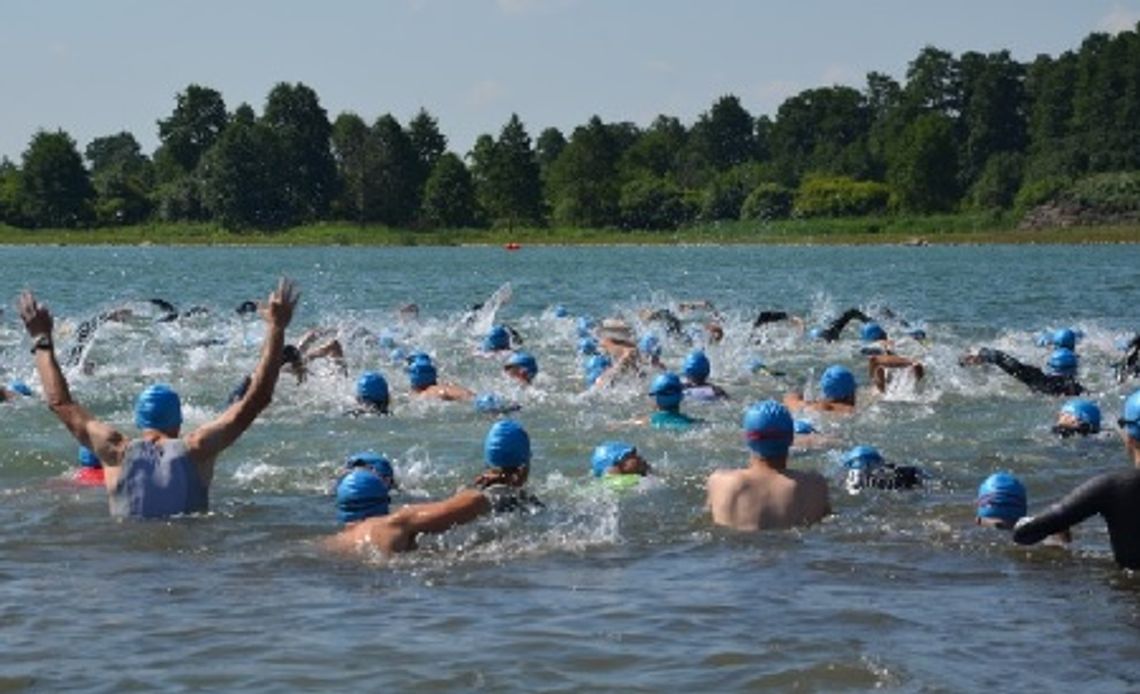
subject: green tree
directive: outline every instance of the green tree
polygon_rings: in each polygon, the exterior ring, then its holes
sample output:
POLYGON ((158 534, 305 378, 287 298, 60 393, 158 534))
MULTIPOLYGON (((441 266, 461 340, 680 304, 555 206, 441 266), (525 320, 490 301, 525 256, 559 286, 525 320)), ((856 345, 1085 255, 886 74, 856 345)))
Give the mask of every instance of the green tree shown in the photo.
POLYGON ((422 216, 426 224, 436 227, 446 227, 453 228, 474 226, 477 221, 477 209, 474 184, 470 173, 458 156, 446 151, 440 156, 425 185, 422 207, 422 216))
POLYGON ((22 190, 20 172, 18 167, 6 157, 0 157, 0 223, 16 226, 27 226, 21 215, 22 205, 22 190))
POLYGON ((544 218, 542 189, 537 160, 528 134, 517 114, 513 114, 502 129, 498 140, 490 141, 488 136, 480 136, 471 154, 473 174, 480 203, 493 224, 512 228, 519 225, 541 225, 544 218))
POLYGON ((617 165, 621 152, 613 130, 601 121, 599 117, 593 116, 586 125, 575 129, 568 144, 551 167, 548 183, 554 218, 560 224, 583 227, 603 227, 618 223, 620 187, 617 165))
POLYGON ((1026 99, 1024 89, 1024 66, 1012 60, 1007 50, 984 56, 974 53, 963 54, 961 71, 962 90, 960 182, 966 188, 981 175, 983 168, 995 154, 1022 152, 1026 145, 1026 99))
POLYGON ((283 169, 280 176, 288 216, 297 221, 311 221, 325 217, 336 194, 338 183, 336 165, 330 149, 331 129, 326 110, 320 105, 318 96, 312 89, 301 83, 295 85, 282 82, 277 84, 268 95, 262 120, 276 135, 283 169))
POLYGON ((950 118, 956 118, 960 110, 958 66, 952 53, 928 45, 923 48, 915 59, 909 63, 906 76, 907 80, 901 96, 901 107, 906 109, 908 121, 923 113, 935 113, 950 118))
POLYGON ((968 195, 968 204, 977 209, 1008 209, 1012 207, 1016 196, 1021 187, 1024 167, 1024 155, 1018 152, 999 152, 990 157, 977 180, 973 185, 968 195))
POLYGON ((552 165, 567 145, 567 140, 559 129, 552 127, 548 127, 541 132, 535 142, 535 155, 544 179, 551 165, 552 165))
POLYGON ((227 125, 228 119, 224 101, 220 93, 215 90, 192 83, 185 91, 176 95, 176 106, 170 117, 158 121, 160 145, 155 157, 162 180, 166 181, 193 172, 202 156, 217 140, 227 125))
POLYGON ((851 87, 835 86, 804 91, 784 101, 779 108, 771 136, 771 142, 775 166, 785 183, 796 182, 808 171, 859 176, 867 176, 871 172, 866 141, 871 126, 871 112, 863 95, 851 87))
POLYGON ((682 123, 674 116, 658 115, 648 129, 641 133, 635 142, 624 152, 620 166, 625 178, 631 179, 637 176, 648 174, 656 178, 675 179, 687 144, 688 133, 682 123))
POLYGON ((367 199, 375 202, 368 209, 368 218, 390 226, 408 226, 414 219, 419 207, 419 197, 417 193, 417 172, 419 164, 416 152, 408 135, 394 116, 386 113, 373 124, 371 137, 375 147, 375 156, 369 159, 367 171, 367 199))
POLYGON ((786 187, 776 183, 761 183, 749 194, 742 205, 740 219, 745 220, 758 220, 762 221, 784 219, 790 215, 794 201, 794 192, 786 187))
POLYGON ((279 136, 269 125, 256 119, 251 107, 242 104, 218 140, 201 159, 198 172, 201 181, 203 202, 214 219, 229 230, 262 229, 278 229, 295 223, 283 176, 285 154, 279 136))
POLYGON ((369 126, 355 113, 346 112, 339 115, 333 124, 331 137, 333 154, 339 179, 339 193, 334 206, 337 215, 355 220, 362 225, 368 218, 368 212, 372 205, 368 197, 369 189, 367 185, 370 160, 376 157, 375 146, 369 126))
POLYGON ((143 221, 150 215, 153 205, 150 197, 153 185, 153 174, 151 162, 142 152, 137 140, 129 132, 121 132, 114 135, 96 138, 85 148, 85 156, 90 164, 91 180, 97 195, 94 213, 99 224, 133 224, 143 221))
POLYGON ((28 148, 23 155, 20 178, 20 217, 33 227, 79 227, 87 224, 93 219, 92 208, 95 192, 73 139, 61 130, 53 132, 39 131, 33 137, 28 148))
POLYGON ((720 97, 713 105, 710 110, 699 117, 690 134, 690 146, 699 160, 716 171, 723 171, 756 159, 755 121, 736 96, 730 94, 720 97))
POLYGON ((683 190, 669 180, 644 173, 624 184, 620 192, 619 203, 621 225, 627 229, 638 229, 655 230, 674 229, 693 220, 696 213, 695 206, 688 201, 683 190))
POLYGON ((1085 158, 1070 128, 1073 115, 1077 57, 1073 52, 1066 52, 1055 60, 1047 56, 1041 55, 1028 67, 1025 83, 1028 105, 1027 137, 1029 158, 1025 167, 1025 179, 1029 182, 1057 177, 1072 178, 1085 169, 1085 158))
POLYGON ((900 209, 910 212, 929 213, 952 210, 958 198, 957 177, 957 148, 950 119, 943 115, 932 112, 918 117, 903 132, 889 153, 888 181, 892 189, 895 202, 900 209))

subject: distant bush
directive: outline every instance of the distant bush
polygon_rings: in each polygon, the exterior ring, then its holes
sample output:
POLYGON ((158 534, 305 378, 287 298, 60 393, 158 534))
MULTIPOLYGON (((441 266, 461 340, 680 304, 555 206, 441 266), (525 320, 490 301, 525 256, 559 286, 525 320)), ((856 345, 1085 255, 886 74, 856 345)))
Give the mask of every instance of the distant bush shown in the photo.
POLYGON ((797 192, 793 209, 794 215, 802 217, 826 217, 859 216, 882 213, 887 209, 890 196, 890 189, 886 184, 870 181, 859 181, 845 177, 808 177, 801 184, 797 192))
POLYGON ((622 226, 627 229, 638 229, 655 230, 674 229, 693 220, 696 214, 696 208, 692 201, 686 197, 681 189, 673 183, 654 177, 642 177, 625 184, 620 192, 619 205, 622 226))
POLYGON ((790 215, 794 200, 794 192, 785 186, 775 183, 761 183, 748 196, 743 203, 740 215, 741 220, 768 220, 785 219, 790 215))
POLYGON ((971 207, 977 210, 1007 209, 1011 207, 1021 185, 1024 167, 1024 156, 1018 153, 1008 152, 999 152, 988 159, 978 179, 971 188, 968 197, 968 202, 971 207))
POLYGON ((1140 210, 1140 172, 1121 172, 1094 175, 1078 180, 1063 192, 1063 198, 1082 206, 1095 208, 1105 212, 1126 212, 1140 210))
POLYGON ((1056 200, 1063 191, 1071 184, 1068 178, 1057 176, 1050 176, 1024 184, 1014 198, 1014 209, 1022 213, 1043 204, 1056 200))

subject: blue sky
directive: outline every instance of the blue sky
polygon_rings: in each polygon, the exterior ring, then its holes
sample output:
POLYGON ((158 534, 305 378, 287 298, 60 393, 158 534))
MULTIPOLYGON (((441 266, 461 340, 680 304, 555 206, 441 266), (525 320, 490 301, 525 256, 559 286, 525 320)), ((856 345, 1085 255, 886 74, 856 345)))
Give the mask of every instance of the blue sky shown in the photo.
POLYGON ((875 69, 903 79, 907 63, 928 43, 955 52, 1009 49, 1019 61, 1076 48, 1089 32, 1128 30, 1140 19, 1140 0, 958 0, 949 3, 914 0, 375 0, 1 0, 0 11, 0 155, 18 161, 36 129, 65 129, 82 148, 93 138, 126 130, 133 133, 149 154, 157 144, 156 120, 170 115, 176 94, 193 82, 220 90, 230 110, 245 101, 259 112, 270 89, 279 81, 302 82, 315 89, 331 118, 347 110, 370 121, 389 112, 405 124, 422 106, 435 116, 453 151, 464 155, 480 133, 496 133, 515 111, 533 136, 553 125, 567 133, 596 113, 607 121, 627 120, 645 126, 659 113, 674 115, 689 125, 721 95, 735 93, 752 114, 773 113, 785 98, 807 88, 839 83, 862 87, 865 74, 875 69))

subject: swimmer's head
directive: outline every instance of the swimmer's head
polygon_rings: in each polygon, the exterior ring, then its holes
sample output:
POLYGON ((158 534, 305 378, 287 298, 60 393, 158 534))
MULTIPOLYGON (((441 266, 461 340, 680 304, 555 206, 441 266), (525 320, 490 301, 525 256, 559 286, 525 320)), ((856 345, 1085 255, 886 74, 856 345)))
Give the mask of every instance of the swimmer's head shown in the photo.
POLYGON ((415 351, 406 355, 405 358, 406 363, 410 365, 419 362, 434 363, 429 353, 422 351, 415 351))
POLYGON ((980 485, 976 502, 978 523, 988 522, 1002 529, 1011 529, 1018 520, 1027 514, 1027 497, 1025 488, 1019 480, 1010 473, 1000 472, 991 475, 980 485))
POLYGON ((338 519, 342 524, 361 521, 370 517, 386 515, 389 510, 389 489, 376 471, 368 466, 358 466, 351 469, 340 479, 336 491, 336 501, 338 512, 338 519))
POLYGON ((531 457, 531 450, 529 437, 524 428, 512 419, 503 419, 492 425, 485 438, 484 447, 485 465, 489 467, 507 470, 528 467, 531 457))
POLYGON ((585 382, 587 387, 592 386, 604 372, 612 366, 612 362, 609 357, 603 354, 595 354, 589 359, 585 365, 585 382))
POLYGON ((80 466, 86 468, 101 468, 102 466, 101 462, 92 450, 85 446, 80 446, 77 455, 77 460, 80 466))
POLYGON ((578 353, 585 355, 594 355, 598 353, 598 344, 596 339, 592 337, 584 337, 579 340, 578 347, 578 353))
POLYGON ((553 313, 556 318, 564 318, 569 316, 569 312, 566 306, 559 304, 553 308, 553 313))
POLYGON ((288 344, 283 347, 282 352, 282 362, 294 368, 302 367, 303 361, 302 356, 298 348, 294 345, 288 344))
POLYGON ((813 424, 810 420, 802 419, 794 419, 794 435, 807 435, 816 433, 817 431, 813 424))
POLYGON ((238 315, 245 315, 257 312, 257 304, 249 299, 239 304, 235 310, 238 315))
POLYGON ((527 383, 531 382, 538 372, 538 367, 537 362, 534 356, 528 352, 524 351, 514 351, 504 365, 504 369, 514 377, 527 383))
POLYGON ((813 327, 808 331, 808 335, 809 339, 817 341, 820 340, 824 340, 826 336, 826 333, 824 329, 820 327, 813 327))
POLYGON ((710 362, 703 350, 695 350, 687 356, 683 365, 683 372, 686 377, 694 383, 699 384, 704 384, 710 374, 711 368, 710 362))
POLYGON ((488 414, 503 414, 521 410, 521 405, 506 400, 497 394, 493 393, 482 393, 477 396, 474 401, 474 406, 477 412, 488 414))
POLYGON ((635 446, 621 441, 609 441, 600 444, 595 448, 591 459, 593 476, 600 477, 607 475, 647 475, 650 469, 648 464, 639 454, 635 446))
POLYGON ((765 458, 776 459, 785 458, 794 437, 795 425, 792 416, 785 406, 773 400, 765 400, 754 404, 745 412, 742 423, 744 439, 749 449, 754 453, 765 458))
POLYGON ((824 400, 854 404, 856 389, 856 383, 854 375, 847 368, 840 365, 832 365, 825 370, 820 379, 820 390, 824 400))
POLYGON ((180 398, 167 384, 153 384, 142 391, 136 399, 135 410, 135 424, 140 429, 156 430, 170 436, 176 436, 183 421, 180 398))
POLYGON ((586 316, 580 316, 577 320, 577 332, 579 337, 583 338, 591 336, 593 330, 596 326, 596 321, 592 317, 586 316))
POLYGON ((389 403, 389 388, 386 380, 379 372, 365 371, 358 379, 356 383, 356 395, 357 401, 383 412, 387 411, 389 403))
POLYGON ((921 328, 914 328, 906 331, 906 334, 916 341, 920 342, 924 342, 927 338, 927 334, 925 330, 921 328))
POLYGON ((870 322, 862 326, 860 335, 863 342, 874 342, 887 339, 887 333, 878 323, 870 322))
POLYGON ((499 324, 493 325, 483 340, 482 349, 489 352, 494 351, 502 351, 510 348, 510 334, 506 327, 499 324))
POLYGON ((372 451, 354 453, 346 458, 344 467, 346 472, 359 468, 369 469, 376 473, 390 490, 397 487, 393 467, 389 459, 372 451))
POLYGON ((659 374, 654 380, 648 393, 654 397, 657 407, 663 410, 677 410, 682 402, 684 394, 683 384, 678 376, 671 372, 659 374))
POLYGON ((437 384, 437 372, 435 367, 430 361, 415 361, 407 368, 407 372, 411 388, 415 390, 422 390, 437 384))
POLYGON ((638 351, 643 355, 653 359, 659 358, 662 350, 659 338, 652 333, 648 333, 640 338, 638 345, 638 351))
POLYGON ((884 459, 876 448, 866 445, 858 445, 848 451, 843 457, 843 466, 849 469, 858 469, 867 470, 882 466, 884 463, 884 459))
POLYGON ((1087 435, 1099 433, 1101 425, 1101 413, 1099 408, 1093 401, 1078 398, 1067 401, 1060 410, 1057 421, 1052 430, 1056 434, 1065 437, 1076 435, 1087 435))
POLYGON ((1067 376, 1072 376, 1076 374, 1078 366, 1078 357, 1073 351, 1067 348, 1057 348, 1050 355, 1047 365, 1047 369, 1052 375, 1067 376))
POLYGON ((18 379, 14 379, 7 385, 7 390, 17 393, 24 396, 29 397, 33 395, 31 388, 23 381, 18 379))
POLYGON ((1063 328, 1055 331, 1051 336, 1051 344, 1056 348, 1062 348, 1070 350, 1075 350, 1077 337, 1074 330, 1067 328, 1063 328))
POLYGON ((1122 417, 1118 419, 1118 424, 1133 441, 1140 443, 1140 389, 1130 395, 1125 401, 1122 413, 1122 417))

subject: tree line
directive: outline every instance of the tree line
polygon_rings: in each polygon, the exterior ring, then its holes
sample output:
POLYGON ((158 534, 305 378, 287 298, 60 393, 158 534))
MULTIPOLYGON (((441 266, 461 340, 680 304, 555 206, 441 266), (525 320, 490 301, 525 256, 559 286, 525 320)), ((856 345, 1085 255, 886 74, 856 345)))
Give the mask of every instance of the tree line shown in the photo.
POLYGON ((327 219, 414 229, 535 226, 659 229, 719 220, 1021 209, 1043 202, 1074 181, 1096 173, 1140 170, 1140 24, 1130 32, 1089 35, 1077 50, 1020 63, 1007 52, 953 54, 928 45, 909 63, 903 84, 880 72, 869 72, 862 90, 840 85, 808 89, 782 102, 774 117, 751 115, 733 94, 719 98, 691 126, 662 114, 646 127, 594 117, 568 134, 548 127, 533 138, 516 114, 495 135, 482 134, 463 158, 449 150, 435 118, 423 108, 405 125, 388 113, 371 123, 348 111, 330 121, 314 90, 302 84, 279 83, 269 93, 260 116, 247 103, 229 111, 220 92, 195 84, 176 95, 173 113, 158 121, 159 146, 150 157, 128 131, 96 138, 80 153, 72 137, 61 131, 35 133, 19 164, 0 160, 0 222, 31 229, 168 222, 216 222, 231 230, 278 229, 327 219))

